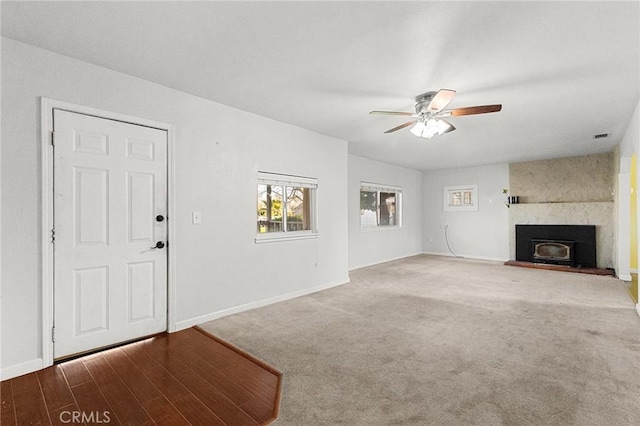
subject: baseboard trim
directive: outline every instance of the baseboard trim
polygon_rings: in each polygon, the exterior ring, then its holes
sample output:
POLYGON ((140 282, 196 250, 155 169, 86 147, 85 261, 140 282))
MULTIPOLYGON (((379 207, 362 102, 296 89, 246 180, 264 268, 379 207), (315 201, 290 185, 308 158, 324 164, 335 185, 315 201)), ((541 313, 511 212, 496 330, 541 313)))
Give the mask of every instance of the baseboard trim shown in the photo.
POLYGON ((626 282, 632 281, 632 276, 630 275, 621 275, 623 274, 619 275, 618 274, 617 278, 623 281, 628 281, 626 282))
POLYGON ((421 254, 429 255, 449 257, 470 259, 477 260, 485 260, 490 261, 505 262, 510 259, 505 258, 501 258, 488 256, 484 256, 468 255, 460 254, 455 256, 450 253, 432 252, 424 252, 421 254))
POLYGON ((365 264, 351 267, 349 267, 349 272, 359 269, 377 265, 383 263, 390 262, 407 258, 423 254, 422 252, 417 252, 415 253, 386 259, 377 261, 370 263, 365 264))
POLYGON ((36 371, 40 370, 44 368, 44 362, 42 358, 31 360, 23 363, 3 368, 0 371, 0 380, 4 381, 16 377, 36 371))
POLYGON ((346 279, 338 280, 313 287, 280 295, 254 302, 229 308, 177 322, 175 331, 179 331, 193 326, 217 319, 234 314, 250 310, 288 300, 314 293, 348 283, 350 280, 348 276, 346 279))

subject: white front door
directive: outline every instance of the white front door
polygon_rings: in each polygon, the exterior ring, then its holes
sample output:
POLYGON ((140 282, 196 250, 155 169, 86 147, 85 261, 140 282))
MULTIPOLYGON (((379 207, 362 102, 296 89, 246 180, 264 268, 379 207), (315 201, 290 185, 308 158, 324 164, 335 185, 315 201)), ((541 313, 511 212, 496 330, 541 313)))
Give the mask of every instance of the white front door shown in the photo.
POLYGON ((167 327, 167 131, 61 110, 54 108, 54 358, 61 358, 164 331, 167 327))

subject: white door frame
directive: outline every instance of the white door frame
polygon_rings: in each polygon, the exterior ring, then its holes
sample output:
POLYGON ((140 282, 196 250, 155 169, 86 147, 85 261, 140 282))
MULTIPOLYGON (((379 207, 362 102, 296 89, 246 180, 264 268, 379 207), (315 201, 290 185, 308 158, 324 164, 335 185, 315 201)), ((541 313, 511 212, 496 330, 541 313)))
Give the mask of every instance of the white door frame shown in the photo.
POLYGON ((52 338, 52 330, 54 323, 54 247, 52 243, 52 230, 54 226, 53 193, 53 148, 52 144, 53 120, 53 110, 57 109, 159 129, 167 132, 167 229, 167 264, 168 268, 167 281, 167 332, 176 332, 175 300, 176 266, 175 257, 175 228, 174 224, 176 216, 175 191, 174 149, 174 125, 113 112, 42 97, 41 102, 41 132, 42 154, 41 158, 42 190, 41 197, 42 291, 42 353, 43 367, 53 366, 54 358, 54 346, 52 338))

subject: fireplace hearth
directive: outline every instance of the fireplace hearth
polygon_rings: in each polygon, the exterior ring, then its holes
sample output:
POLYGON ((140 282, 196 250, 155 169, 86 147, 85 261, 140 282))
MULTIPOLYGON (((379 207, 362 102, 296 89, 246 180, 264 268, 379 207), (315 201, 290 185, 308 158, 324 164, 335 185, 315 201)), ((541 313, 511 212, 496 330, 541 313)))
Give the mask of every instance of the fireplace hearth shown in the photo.
POLYGON ((596 230, 595 225, 521 225, 516 226, 516 261, 521 261, 535 263, 541 263, 553 265, 561 265, 579 268, 597 268, 596 261, 596 230))

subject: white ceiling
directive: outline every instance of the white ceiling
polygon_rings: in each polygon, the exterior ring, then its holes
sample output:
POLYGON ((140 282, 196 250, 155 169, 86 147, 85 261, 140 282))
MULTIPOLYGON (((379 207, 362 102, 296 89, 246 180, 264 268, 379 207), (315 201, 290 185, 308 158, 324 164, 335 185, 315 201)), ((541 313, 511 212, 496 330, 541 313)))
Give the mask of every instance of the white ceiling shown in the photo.
POLYGON ((277 2, 2 2, 2 35, 244 110, 349 141, 350 153, 421 170, 560 157, 610 151, 620 141, 640 96, 640 3, 628 2, 277 2), (429 140, 417 138, 406 129, 388 135, 382 132, 406 121, 406 117, 370 116, 369 110, 412 111, 416 94, 443 88, 458 90, 449 108, 499 103, 504 105, 500 113, 450 118, 457 131, 429 140), (611 133, 610 138, 593 140, 596 133, 611 133))

